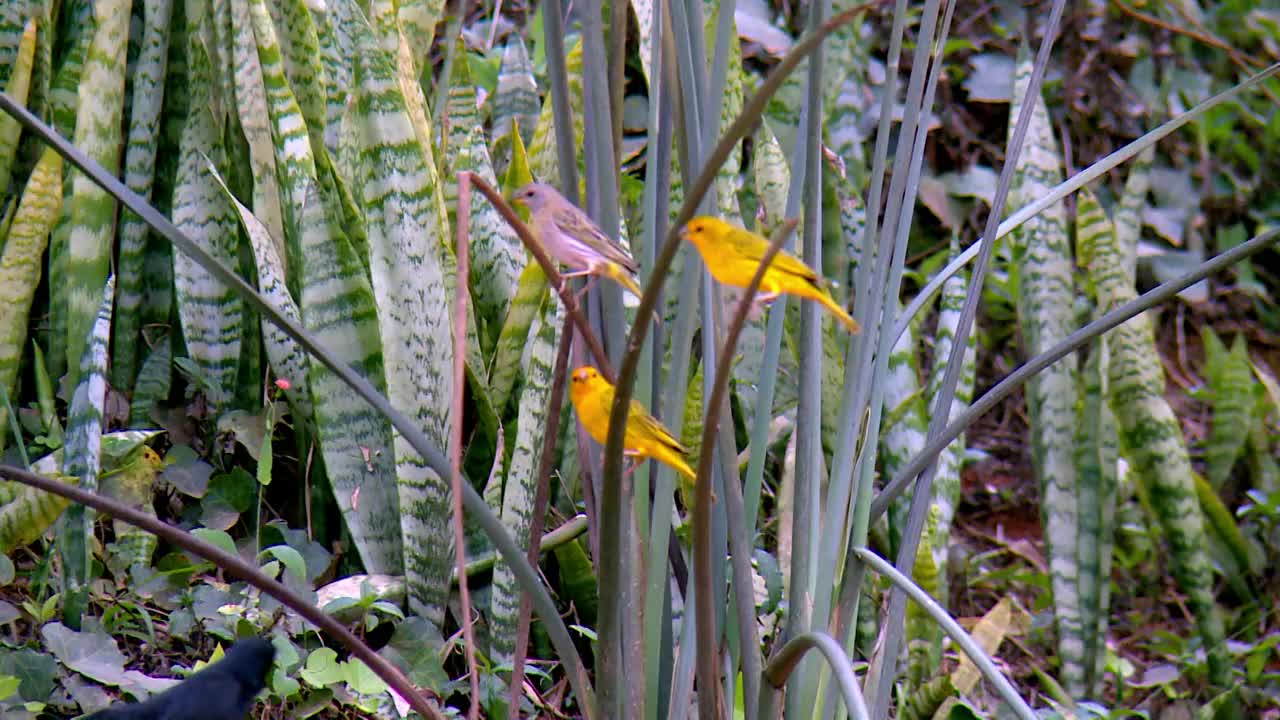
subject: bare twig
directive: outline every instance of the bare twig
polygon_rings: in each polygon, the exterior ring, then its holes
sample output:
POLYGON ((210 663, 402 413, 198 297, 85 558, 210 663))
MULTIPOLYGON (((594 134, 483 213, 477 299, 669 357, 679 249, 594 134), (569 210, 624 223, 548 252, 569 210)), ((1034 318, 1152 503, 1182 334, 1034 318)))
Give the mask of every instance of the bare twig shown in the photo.
POLYGON ((478 720, 480 704, 479 673, 475 651, 475 640, 468 583, 465 576, 466 566, 466 546, 462 497, 462 465, 466 339, 468 304, 470 183, 471 173, 460 173, 457 214, 457 266, 456 289, 453 323, 453 389, 449 452, 451 468, 451 488, 455 549, 461 610, 459 619, 463 629, 466 659, 469 675, 471 698, 468 708, 468 720, 478 720))
POLYGON ((0 465, 0 476, 68 499, 145 530, 170 543, 209 561, 280 601, 345 646, 424 717, 445 720, 440 713, 397 668, 375 652, 333 617, 238 556, 226 552, 184 531, 166 524, 160 520, 99 494, 10 465, 0 465))

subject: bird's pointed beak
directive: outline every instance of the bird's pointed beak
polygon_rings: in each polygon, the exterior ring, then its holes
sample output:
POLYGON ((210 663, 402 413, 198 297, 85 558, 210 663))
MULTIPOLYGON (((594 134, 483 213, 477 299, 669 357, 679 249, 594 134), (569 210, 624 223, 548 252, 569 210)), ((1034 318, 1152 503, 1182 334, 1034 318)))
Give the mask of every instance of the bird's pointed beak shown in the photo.
POLYGON ((688 226, 686 225, 680 228, 679 235, 680 239, 687 241, 690 240, 690 236, 688 226))

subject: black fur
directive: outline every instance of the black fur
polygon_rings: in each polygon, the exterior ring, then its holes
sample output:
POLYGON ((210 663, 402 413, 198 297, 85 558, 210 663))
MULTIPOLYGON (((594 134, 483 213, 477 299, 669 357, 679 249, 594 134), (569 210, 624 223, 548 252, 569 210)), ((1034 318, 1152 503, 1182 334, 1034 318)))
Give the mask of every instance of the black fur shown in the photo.
POLYGON ((223 659, 201 670, 180 683, 142 703, 113 705, 82 720, 244 720, 259 693, 266 685, 266 679, 274 660, 275 649, 269 641, 257 637, 239 641, 228 649, 223 659))

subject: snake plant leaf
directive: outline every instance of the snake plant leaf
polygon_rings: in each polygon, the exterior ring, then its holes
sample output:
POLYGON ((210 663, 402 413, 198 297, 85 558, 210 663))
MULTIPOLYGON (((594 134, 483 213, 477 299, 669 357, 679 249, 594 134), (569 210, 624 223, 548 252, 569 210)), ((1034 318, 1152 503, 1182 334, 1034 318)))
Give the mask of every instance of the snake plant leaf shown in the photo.
MULTIPOLYGON (((182 134, 181 155, 176 176, 172 215, 177 228, 221 262, 233 268, 238 266, 236 217, 208 175, 208 162, 224 169, 224 156, 208 99, 212 91, 209 58, 198 42, 189 48, 191 111, 182 134)), ((241 304, 235 293, 212 278, 206 270, 182 253, 173 254, 175 288, 179 318, 188 353, 209 383, 206 399, 215 411, 229 402, 237 382, 242 326, 241 304)))
MULTIPOLYGON (((249 239, 255 262, 259 292, 282 314, 297 322, 301 322, 301 313, 285 285, 285 270, 276 244, 272 242, 267 228, 252 212, 235 198, 211 163, 208 170, 236 211, 242 228, 249 239)), ((309 376, 309 360, 304 351, 276 325, 263 319, 262 326, 267 356, 277 377, 291 379, 290 386, 285 392, 297 418, 303 422, 310 422, 313 407, 302 380, 309 376)))
MULTIPOLYGON (((43 255, 49 235, 62 213, 62 158, 51 148, 47 148, 29 178, 0 253, 0 388, 10 397, 14 397, 19 369, 28 332, 29 313, 40 281, 43 255)), ((7 409, 0 405, 0 448, 4 447, 9 435, 7 409)))
POLYGON ((1211 327, 1205 326, 1201 332, 1206 354, 1206 372, 1213 411, 1210 432, 1205 449, 1207 482, 1219 493, 1227 483, 1233 467, 1243 454, 1251 426, 1255 421, 1254 412, 1257 406, 1257 385, 1254 379, 1244 334, 1237 334, 1229 353, 1211 327))
MULTIPOLYGON (((401 574, 405 572, 398 493, 396 485, 391 423, 356 395, 323 363, 310 362, 307 383, 313 404, 318 441, 333 494, 366 570, 373 573, 401 574)), ((343 234, 327 225, 320 192, 312 185, 301 213, 301 291, 299 302, 304 326, 340 361, 358 369, 379 392, 387 392, 374 294, 352 245, 343 234)))
MULTIPOLYGON (((556 426, 547 416, 557 348, 565 317, 562 304, 547 296, 524 357, 524 376, 515 428, 515 440, 504 485, 500 519, 520 547, 528 547, 534 505, 539 482, 550 482, 550 478, 539 478, 537 474, 545 434, 550 426, 553 433, 556 426)), ((513 660, 522 593, 509 566, 499 558, 494 568, 491 621, 491 657, 499 665, 513 660)))
MULTIPOLYGON (((353 89, 352 124, 358 128, 354 187, 360 189, 356 200, 364 207, 368 226, 372 285, 377 306, 389 399, 394 407, 416 421, 439 447, 447 447, 449 409, 453 393, 452 356, 467 349, 453 347, 450 331, 451 312, 443 245, 450 236, 430 150, 431 137, 416 82, 406 95, 401 65, 375 42, 375 31, 366 22, 354 21, 352 32, 357 48, 353 89)), ((453 559, 453 537, 450 525, 449 485, 398 434, 395 438, 396 469, 400 494, 400 512, 411 610, 442 626, 453 559)))
MULTIPOLYGON (((69 23, 74 35, 65 39, 70 45, 55 75, 50 91, 50 122, 60 135, 70 138, 74 136, 79 100, 78 88, 93 33, 92 6, 85 0, 71 4, 67 9, 73 22, 69 23)), ((67 345, 68 296, 65 291, 70 238, 73 224, 69 214, 64 212, 49 241, 49 328, 47 353, 49 373, 55 378, 64 375, 68 364, 67 345)), ((76 171, 69 168, 63 180, 63 207, 68 209, 73 187, 72 179, 76 171)))
MULTIPOLYGON (((32 72, 34 68, 37 32, 36 18, 30 17, 22 31, 16 55, 11 61, 11 69, 4 92, 20 105, 26 105, 31 82, 32 72)), ((18 121, 7 113, 1 113, 0 118, 0 195, 6 194, 9 185, 11 172, 16 159, 21 131, 18 121)))
MULTIPOLYGON (((1063 683, 1074 698, 1084 696, 1084 633, 1079 605, 1076 549, 1080 514, 1098 511, 1078 505, 1074 442, 1079 386, 1077 358, 1071 354, 1029 380, 1026 390, 1034 465, 1042 495, 1042 511, 1063 683)), ((1012 244, 1023 260, 1017 266, 1017 313, 1028 356, 1035 356, 1062 340, 1075 329, 1073 263, 1064 203, 1054 203, 1014 231, 1012 244)), ((1011 189, 1010 204, 1016 208, 1044 195, 1062 181, 1061 160, 1045 101, 1038 95, 1030 99, 1034 107, 1011 189)), ((1010 118, 1018 117, 1034 64, 1025 41, 1019 48, 1010 118)))
POLYGON ((499 146, 516 127, 524 144, 530 142, 539 116, 539 100, 533 67, 523 40, 519 33, 511 33, 503 48, 496 89, 492 101, 492 126, 491 135, 494 139, 494 157, 502 157, 499 146))
MULTIPOLYGON (((173 0, 146 0, 144 5, 141 50, 133 66, 128 136, 124 162, 124 181, 129 188, 144 198, 150 196, 154 180, 169 48, 173 0)), ((141 309, 144 299, 149 226, 131 210, 124 209, 121 214, 118 243, 117 278, 117 302, 113 324, 111 383, 116 388, 132 388, 145 345, 139 342, 143 321, 141 309)))
MULTIPOLYGON (((1112 350, 1109 374, 1109 403, 1116 417, 1124 453, 1143 482, 1148 483, 1148 499, 1171 551, 1169 558, 1175 580, 1185 595, 1207 653, 1210 682, 1225 686, 1231 671, 1222 619, 1214 599, 1212 567, 1206 549, 1208 545, 1204 518, 1196 492, 1190 459, 1176 415, 1164 397, 1165 379, 1149 315, 1139 315, 1111 331, 1112 350)), ((1119 250, 1111 223, 1088 188, 1082 190, 1077 208, 1077 240, 1098 294, 1098 313, 1106 312, 1136 297, 1132 277, 1125 272, 1128 265, 1119 250)))
MULTIPOLYGON (((103 285, 109 273, 116 214, 116 200, 87 176, 77 173, 72 176, 72 191, 67 211, 71 227, 68 240, 64 291, 67 303, 67 339, 66 352, 70 386, 78 384, 80 374, 79 361, 95 320, 103 285)), ((93 3, 94 31, 87 53, 79 89, 74 144, 114 175, 119 167, 123 139, 121 133, 126 68, 125 55, 130 17, 130 3, 125 0, 106 0, 93 3)))
POLYGON ((1117 505, 1119 451, 1115 418, 1107 402, 1109 385, 1108 378, 1111 360, 1110 341, 1105 335, 1096 342, 1081 373, 1081 401, 1076 436, 1077 491, 1081 508, 1096 508, 1081 514, 1077 545, 1079 601, 1084 643, 1083 649, 1084 667, 1083 687, 1087 695, 1095 692, 1105 667, 1107 634, 1117 505))
MULTIPOLYGON (((106 378, 111 315, 114 302, 114 276, 109 276, 101 289, 97 315, 91 327, 91 334, 79 345, 85 349, 77 365, 80 370, 68 411, 68 423, 61 474, 76 476, 81 490, 97 491, 101 466, 102 432, 107 383, 106 378)), ((64 595, 63 616, 77 626, 87 605, 88 586, 92 567, 91 557, 92 515, 86 506, 71 505, 64 514, 57 538, 58 552, 64 567, 61 578, 64 595)))
MULTIPOLYGON (((288 148, 291 137, 276 135, 273 120, 268 110, 268 93, 275 95, 274 102, 279 103, 280 85, 285 84, 274 32, 264 38, 261 15, 266 12, 261 3, 247 0, 230 0, 233 48, 235 107, 241 130, 248 149, 248 167, 252 176, 252 190, 251 203, 254 214, 267 230, 266 237, 277 245, 276 255, 288 265, 291 255, 285 250, 286 236, 282 198, 300 201, 287 193, 293 189, 280 187, 280 176, 287 176, 288 169, 277 167, 277 154, 288 148), (275 73, 269 76, 263 62, 275 63, 275 73)), ((296 105, 289 109, 297 113, 296 105)), ((270 28, 269 18, 265 24, 270 28)))

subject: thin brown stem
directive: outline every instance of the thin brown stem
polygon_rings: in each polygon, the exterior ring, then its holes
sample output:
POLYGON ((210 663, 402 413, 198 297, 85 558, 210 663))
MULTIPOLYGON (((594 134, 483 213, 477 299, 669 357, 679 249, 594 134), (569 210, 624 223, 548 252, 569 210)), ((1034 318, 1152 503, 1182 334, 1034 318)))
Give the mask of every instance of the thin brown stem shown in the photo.
POLYGON ((333 617, 238 556, 226 552, 207 542, 131 507, 93 492, 10 465, 0 465, 0 476, 62 497, 138 527, 172 544, 213 563, 225 571, 244 580, 293 610, 345 646, 424 717, 445 720, 441 714, 396 667, 375 652, 333 617))
POLYGON ((465 654, 469 675, 471 698, 468 708, 468 720, 478 720, 480 707, 479 672, 476 657, 469 588, 466 578, 466 546, 462 497, 462 457, 465 373, 466 322, 468 307, 470 187, 470 173, 461 173, 459 180, 457 219, 457 277, 453 324, 453 389, 449 455, 450 455, 454 537, 461 611, 461 622, 465 644, 465 654))

